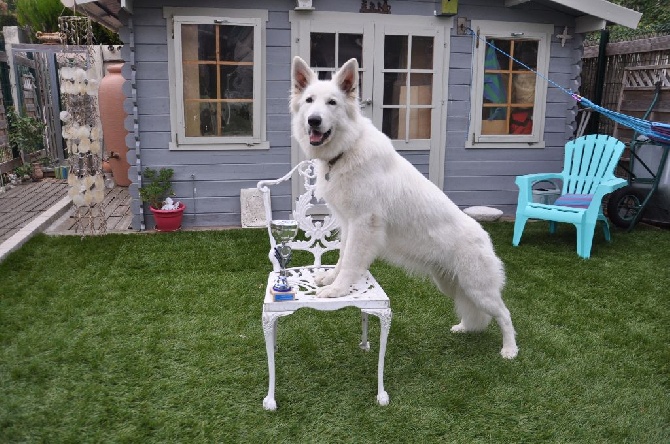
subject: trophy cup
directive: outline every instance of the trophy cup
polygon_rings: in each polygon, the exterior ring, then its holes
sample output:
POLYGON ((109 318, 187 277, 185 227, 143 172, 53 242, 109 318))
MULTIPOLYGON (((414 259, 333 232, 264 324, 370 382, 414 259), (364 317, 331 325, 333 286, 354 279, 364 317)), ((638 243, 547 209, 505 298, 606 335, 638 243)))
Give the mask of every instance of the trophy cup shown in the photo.
POLYGON ((298 232, 298 225, 296 221, 292 220, 273 220, 271 223, 271 232, 273 237, 277 244, 275 248, 275 256, 279 263, 280 267, 280 273, 272 288, 272 293, 275 301, 295 300, 295 292, 289 284, 286 268, 291 259, 291 248, 286 244, 295 238, 298 232))

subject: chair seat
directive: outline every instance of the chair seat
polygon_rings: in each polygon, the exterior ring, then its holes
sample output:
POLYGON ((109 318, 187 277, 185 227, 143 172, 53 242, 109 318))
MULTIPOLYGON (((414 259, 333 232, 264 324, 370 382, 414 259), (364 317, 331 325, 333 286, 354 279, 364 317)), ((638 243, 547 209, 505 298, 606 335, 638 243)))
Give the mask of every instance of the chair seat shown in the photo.
POLYGON ((588 208, 594 196, 593 194, 564 194, 557 199, 554 203, 554 205, 559 206, 563 206, 575 208, 588 208))
POLYGON ((267 410, 275 410, 277 406, 274 395, 275 389, 275 379, 274 356, 276 344, 276 336, 277 320, 281 317, 288 316, 302 308, 310 308, 323 311, 330 311, 348 307, 356 307, 360 309, 362 314, 362 335, 359 347, 365 351, 370 351, 370 345, 368 339, 368 314, 378 317, 380 321, 380 336, 377 377, 378 383, 377 403, 383 406, 389 404, 389 397, 384 388, 383 379, 386 346, 392 315, 389 299, 372 275, 368 272, 356 283, 352 286, 348 294, 337 298, 316 298, 316 290, 317 286, 314 281, 316 273, 333 267, 313 267, 296 267, 287 269, 288 275, 287 281, 296 291, 295 300, 274 301, 271 290, 279 273, 273 271, 269 275, 262 313, 262 319, 268 360, 269 378, 268 394, 263 401, 263 407, 267 410))
POLYGON ((271 290, 280 272, 270 272, 268 279, 263 310, 267 312, 295 311, 301 308, 311 308, 325 311, 336 310, 346 307, 354 306, 363 309, 379 309, 390 308, 390 300, 373 276, 368 272, 356 283, 351 288, 349 294, 336 298, 319 298, 315 296, 317 287, 314 280, 316 274, 333 267, 323 266, 321 267, 298 267, 288 268, 288 282, 296 291, 295 300, 281 301, 274 301, 271 290))

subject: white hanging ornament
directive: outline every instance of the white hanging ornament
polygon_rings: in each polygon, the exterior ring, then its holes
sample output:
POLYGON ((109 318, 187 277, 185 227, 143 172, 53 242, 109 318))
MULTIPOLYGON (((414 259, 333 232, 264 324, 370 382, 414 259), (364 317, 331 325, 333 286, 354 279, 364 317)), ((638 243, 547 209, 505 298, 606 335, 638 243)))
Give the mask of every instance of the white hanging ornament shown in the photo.
POLYGON ((89 148, 92 154, 95 154, 100 155, 102 152, 101 144, 98 140, 94 140, 90 142, 89 148))
POLYGON ((95 189, 98 190, 103 190, 104 188, 104 179, 102 175, 98 174, 96 174, 94 182, 95 189))
POLYGON ((92 140, 100 140, 102 139, 102 135, 101 126, 97 124, 92 127, 90 132, 90 136, 92 140))
POLYGON ((85 204, 84 196, 80 194, 77 194, 73 197, 72 198, 73 204, 78 207, 84 206, 85 204))
POLYGON ((96 189, 91 192, 93 202, 95 203, 99 203, 103 202, 104 198, 104 188, 100 188, 102 189, 96 189))
POLYGON ((78 148, 79 152, 84 153, 89 151, 90 149, 91 144, 89 139, 87 138, 81 138, 79 142, 78 148))

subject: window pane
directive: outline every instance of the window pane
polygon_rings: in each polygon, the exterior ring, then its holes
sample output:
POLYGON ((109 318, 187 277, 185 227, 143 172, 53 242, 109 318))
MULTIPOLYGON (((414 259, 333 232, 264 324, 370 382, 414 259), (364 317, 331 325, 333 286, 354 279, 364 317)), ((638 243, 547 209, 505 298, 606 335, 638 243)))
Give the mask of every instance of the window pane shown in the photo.
POLYGON ((529 108, 513 108, 511 114, 510 124, 509 129, 509 134, 532 134, 533 124, 532 118, 533 114, 533 107, 529 108))
POLYGON ((401 94, 405 95, 407 91, 405 87, 406 83, 407 74, 403 73, 384 73, 384 92, 383 105, 399 105, 403 99, 403 103, 407 103, 406 98, 400 98, 401 94))
POLYGON ((182 33, 182 61, 212 61, 216 60, 215 35, 215 25, 182 25, 181 31, 182 33))
POLYGON ((362 48, 363 36, 360 34, 339 34, 338 63, 338 67, 340 66, 352 58, 356 58, 361 68, 363 67, 362 48))
MULTIPOLYGON (((382 129, 383 133, 387 135, 390 139, 398 139, 399 113, 400 109, 387 109, 389 108, 383 110, 383 114, 382 129)), ((405 123, 403 118, 403 131, 405 131, 404 127, 405 123)))
POLYGON ((507 39, 499 39, 487 38, 486 55, 486 69, 502 69, 509 70, 511 67, 511 59, 501 52, 502 51, 508 54, 511 54, 511 40, 507 39), (501 49, 499 51, 495 49, 495 48, 501 49))
POLYGON ((215 99, 217 94, 216 87, 216 69, 215 65, 187 64, 183 66, 184 88, 184 97, 186 100, 195 99, 215 99))
POLYGON ((253 129, 252 121, 253 111, 253 103, 225 103, 222 105, 221 136, 251 136, 253 129))
MULTIPOLYGON (((511 55, 520 62, 535 70, 537 69, 537 57, 539 41, 535 40, 518 40, 513 42, 513 50, 511 55)), ((527 69, 514 60, 512 70, 522 70, 527 69)))
POLYGON ((219 60, 223 61, 242 62, 253 62, 253 53, 254 49, 253 34, 253 27, 247 26, 239 26, 219 25, 219 50, 220 56, 219 60))
POLYGON ((311 33, 310 65, 317 68, 319 67, 336 68, 335 57, 335 33, 311 33))
POLYGON ((509 78, 509 74, 505 73, 486 73, 484 76, 484 87, 483 91, 484 99, 484 103, 506 104, 508 102, 507 93, 509 78))
POLYGON ((416 69, 433 69, 433 37, 413 36, 412 39, 412 55, 411 68, 416 69))
POLYGON ((507 107, 484 107, 482 111, 482 123, 481 134, 486 135, 504 135, 508 134, 507 107))
MULTIPOLYGON (((409 126, 410 130, 409 135, 409 139, 429 139, 431 136, 431 109, 410 109, 409 118, 409 126)), ((405 130, 401 125, 398 138, 404 139, 405 130)), ((400 121, 404 120, 403 110, 401 110, 400 117, 400 121)))
POLYGON ((221 98, 230 99, 253 99, 253 66, 235 66, 225 65, 221 67, 221 98))
POLYGON ((186 137, 216 136, 217 117, 217 108, 215 103, 211 102, 187 102, 185 108, 185 133, 186 137))
POLYGON ((407 69, 408 36, 386 35, 384 43, 384 69, 407 69))
POLYGON ((413 105, 432 105, 432 82, 433 74, 410 74, 410 99, 409 103, 413 105))
POLYGON ((521 104, 528 106, 534 105, 535 95, 536 78, 534 73, 528 71, 528 74, 514 74, 512 87, 513 93, 512 95, 514 103, 518 105, 521 104))

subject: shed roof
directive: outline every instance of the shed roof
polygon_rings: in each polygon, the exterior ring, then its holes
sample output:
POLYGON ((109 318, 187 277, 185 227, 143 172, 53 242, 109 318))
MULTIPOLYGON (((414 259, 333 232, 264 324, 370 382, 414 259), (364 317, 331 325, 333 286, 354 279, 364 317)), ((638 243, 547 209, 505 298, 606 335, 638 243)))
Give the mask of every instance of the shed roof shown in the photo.
MULTIPOLYGON (((642 13, 617 5, 606 0, 504 0, 505 6, 512 7, 533 2, 564 12, 577 17, 577 23, 576 32, 587 32, 602 29, 609 23, 617 24, 632 28, 636 28, 640 20, 642 13)), ((93 20, 117 32, 122 25, 118 15, 124 11, 132 14, 132 0, 60 0, 64 6, 74 9, 88 16, 93 20)))

